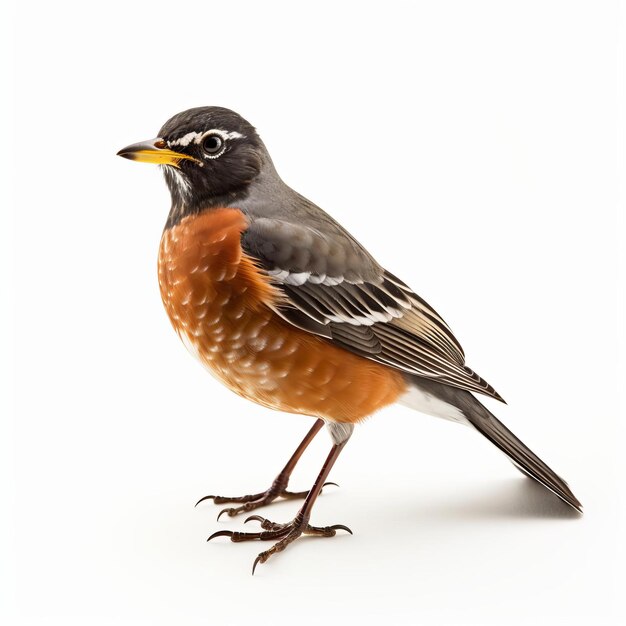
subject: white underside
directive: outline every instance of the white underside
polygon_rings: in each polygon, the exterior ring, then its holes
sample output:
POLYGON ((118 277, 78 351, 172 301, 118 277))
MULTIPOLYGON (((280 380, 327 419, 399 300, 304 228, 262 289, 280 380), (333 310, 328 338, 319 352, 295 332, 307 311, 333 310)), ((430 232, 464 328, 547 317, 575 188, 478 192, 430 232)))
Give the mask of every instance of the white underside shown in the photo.
POLYGON ((326 426, 335 445, 338 445, 349 439, 354 429, 354 424, 350 423, 342 423, 325 420, 326 426))
POLYGON ((468 421, 465 417, 460 409, 439 399, 432 395, 423 391, 416 387, 412 387, 397 401, 401 404, 410 408, 426 414, 463 424, 469 425, 468 421))

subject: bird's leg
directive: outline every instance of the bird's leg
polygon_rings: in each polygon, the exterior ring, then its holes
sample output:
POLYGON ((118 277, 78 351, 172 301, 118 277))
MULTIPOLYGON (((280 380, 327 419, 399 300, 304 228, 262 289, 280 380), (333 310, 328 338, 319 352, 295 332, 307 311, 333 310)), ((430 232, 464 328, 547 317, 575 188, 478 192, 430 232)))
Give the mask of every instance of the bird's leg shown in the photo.
POLYGON ((307 497, 308 491, 296 492, 287 491, 289 480, 292 472, 305 450, 323 426, 323 420, 318 419, 297 448, 285 466, 275 479, 269 489, 259 493, 236 497, 229 497, 209 495, 200 499, 197 504, 212 498, 215 504, 232 503, 242 503, 237 507, 224 508, 218 515, 218 520, 224 513, 232 517, 244 512, 248 512, 271 503, 277 498, 294 499, 307 497))
POLYGON ((304 503, 294 520, 289 523, 283 524, 275 523, 257 515, 249 516, 246 521, 259 521, 264 531, 255 533, 248 533, 228 531, 219 531, 210 536, 207 541, 220 536, 228 536, 234 542, 238 542, 257 539, 262 540, 278 540, 272 547, 258 555, 253 564, 253 574, 258 563, 264 563, 274 554, 282 551, 291 543, 303 534, 327 537, 334 536, 339 529, 352 533, 348 527, 339 524, 325 527, 316 527, 309 524, 310 515, 313 506, 324 485, 330 471, 341 451, 347 442, 347 438, 340 443, 334 445, 304 503))

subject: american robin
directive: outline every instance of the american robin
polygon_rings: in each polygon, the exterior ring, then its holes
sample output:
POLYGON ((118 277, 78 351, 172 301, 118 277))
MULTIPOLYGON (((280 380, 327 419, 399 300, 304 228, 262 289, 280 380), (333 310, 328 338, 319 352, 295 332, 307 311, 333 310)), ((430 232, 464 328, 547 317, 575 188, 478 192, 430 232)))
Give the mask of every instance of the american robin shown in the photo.
POLYGON ((218 379, 237 394, 269 408, 318 418, 268 490, 240 497, 205 496, 217 503, 239 503, 220 512, 233 516, 271 503, 276 497, 305 499, 293 521, 279 525, 255 514, 247 519, 260 522, 262 531, 253 533, 218 531, 210 537, 229 536, 235 542, 258 539, 277 541, 255 559, 253 569, 303 534, 331 537, 344 526, 315 527, 309 524, 311 510, 335 462, 358 422, 385 406, 398 402, 425 413, 471 426, 493 443, 522 471, 580 512, 582 506, 564 481, 485 408, 473 394, 480 393, 502 401, 495 389, 465 364, 464 351, 441 316, 401 280, 379 265, 368 251, 324 211, 286 185, 279 176, 267 150, 253 126, 233 111, 218 107, 197 107, 175 115, 162 127, 157 138, 123 148, 118 154, 131 160, 160 164, 173 200, 159 247, 158 270, 161 295, 172 325, 186 346, 218 379), (310 492, 295 493, 287 491, 290 476, 300 456, 325 424, 334 444, 310 492))

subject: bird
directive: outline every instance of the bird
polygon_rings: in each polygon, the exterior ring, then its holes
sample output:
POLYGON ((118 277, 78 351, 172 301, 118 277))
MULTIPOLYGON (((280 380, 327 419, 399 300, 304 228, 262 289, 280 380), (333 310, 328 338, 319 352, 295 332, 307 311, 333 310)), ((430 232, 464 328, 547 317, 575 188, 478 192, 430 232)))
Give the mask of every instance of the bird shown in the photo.
POLYGON ((314 418, 313 426, 267 490, 243 496, 204 496, 216 504, 237 504, 220 512, 232 517, 270 504, 279 498, 305 499, 293 520, 281 524, 255 514, 245 520, 259 522, 260 532, 215 531, 208 540, 225 535, 235 542, 254 540, 274 542, 256 557, 251 571, 303 535, 333 537, 338 530, 353 532, 342 523, 323 527, 311 525, 311 512, 334 464, 358 423, 386 406, 399 403, 423 413, 470 426, 506 454, 519 470, 545 487, 572 508, 582 513, 582 505, 564 481, 478 401, 478 394, 504 402, 494 387, 465 364, 465 353, 445 320, 404 282, 383 267, 339 222, 282 181, 256 128, 237 113, 224 107, 204 106, 181 111, 166 122, 154 139, 130 145, 116 153, 123 158, 160 165, 172 200, 158 251, 158 279, 161 296, 172 326, 186 347, 221 383, 240 396, 268 408, 314 418), (333 445, 310 491, 288 491, 290 475, 306 448, 325 425, 333 445))

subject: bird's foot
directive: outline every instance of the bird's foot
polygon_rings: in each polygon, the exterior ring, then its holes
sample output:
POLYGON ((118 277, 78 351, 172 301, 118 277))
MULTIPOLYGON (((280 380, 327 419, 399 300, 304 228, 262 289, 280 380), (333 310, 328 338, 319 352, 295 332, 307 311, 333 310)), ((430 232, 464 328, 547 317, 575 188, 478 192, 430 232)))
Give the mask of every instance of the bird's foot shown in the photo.
MULTIPOLYGON (((236 503, 241 503, 241 505, 236 507, 228 507, 221 510, 218 515, 218 521, 223 514, 233 517, 241 513, 248 512, 260 507, 268 505, 278 498, 289 499, 304 499, 308 495, 309 491, 293 492, 286 490, 287 484, 278 477, 269 489, 264 492, 248 495, 236 497, 229 497, 210 495, 201 498, 196 504, 196 506, 202 502, 207 500, 212 499, 215 504, 236 503)), ((331 485, 338 486, 335 482, 326 482, 323 486, 331 485)))
POLYGON ((253 575, 258 563, 265 563, 272 555, 282 551, 291 543, 302 535, 311 535, 325 537, 335 536, 337 530, 344 530, 351 534, 351 530, 346 526, 339 524, 323 527, 310 526, 308 519, 299 514, 292 522, 284 524, 276 523, 257 515, 253 515, 247 518, 244 523, 251 521, 259 521, 263 532, 240 532, 223 530, 212 534, 206 541, 222 536, 228 536, 232 542, 239 542, 253 540, 279 540, 267 550, 260 553, 255 560, 252 569, 253 575))

